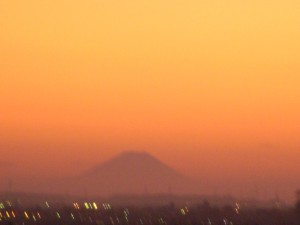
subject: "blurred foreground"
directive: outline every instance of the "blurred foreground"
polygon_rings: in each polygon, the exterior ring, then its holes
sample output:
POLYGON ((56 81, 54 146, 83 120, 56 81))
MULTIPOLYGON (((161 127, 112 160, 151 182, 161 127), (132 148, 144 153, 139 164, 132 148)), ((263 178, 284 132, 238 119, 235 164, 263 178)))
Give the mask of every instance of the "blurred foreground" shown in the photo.
POLYGON ((293 225, 300 224, 300 213, 296 208, 289 206, 274 205, 274 207, 256 207, 237 202, 225 205, 214 205, 205 200, 198 204, 182 203, 179 204, 171 202, 165 205, 138 205, 128 204, 116 205, 107 202, 89 201, 81 201, 69 203, 64 202, 50 202, 46 201, 39 204, 24 205, 20 202, 16 201, 5 200, 0 203, 0 224, 29 225, 67 225, 71 224, 80 225, 140 225, 177 225, 182 224, 201 225, 280 225, 284 224, 293 225))

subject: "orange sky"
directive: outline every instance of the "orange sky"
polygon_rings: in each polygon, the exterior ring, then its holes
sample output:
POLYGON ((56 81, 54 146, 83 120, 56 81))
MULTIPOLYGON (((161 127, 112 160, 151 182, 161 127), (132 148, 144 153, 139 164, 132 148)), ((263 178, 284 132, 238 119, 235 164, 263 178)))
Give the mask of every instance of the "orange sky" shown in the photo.
POLYGON ((21 1, 0 1, 0 147, 1 159, 0 174, 4 176, 19 173, 38 175, 42 172, 48 175, 77 173, 90 165, 103 161, 123 150, 132 149, 146 150, 187 175, 214 183, 227 181, 237 188, 246 180, 254 186, 259 186, 262 182, 276 184, 279 190, 300 185, 300 181, 294 181, 300 170, 300 115, 300 2, 295 0, 251 1, 191 0, 113 1, 91 0, 86 1, 74 0, 31 0, 21 1))

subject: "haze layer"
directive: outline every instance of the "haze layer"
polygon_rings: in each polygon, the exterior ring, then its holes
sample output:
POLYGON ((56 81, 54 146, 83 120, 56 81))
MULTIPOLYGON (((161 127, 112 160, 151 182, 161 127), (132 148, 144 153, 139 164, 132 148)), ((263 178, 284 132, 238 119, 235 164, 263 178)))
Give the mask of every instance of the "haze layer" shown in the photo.
POLYGON ((58 173, 75 174, 93 164, 99 163, 125 149, 142 149, 150 152, 187 175, 209 181, 212 185, 222 183, 227 185, 226 192, 233 192, 251 186, 246 193, 255 192, 257 186, 272 187, 279 190, 294 189, 300 184, 294 180, 300 169, 299 159, 300 107, 300 43, 300 2, 295 0, 253 1, 232 0, 224 2, 220 0, 130 1, 74 0, 46 1, 29 0, 25 1, 0 1, 0 123, 1 175, 20 177, 20 170, 27 176, 54 176, 58 173))

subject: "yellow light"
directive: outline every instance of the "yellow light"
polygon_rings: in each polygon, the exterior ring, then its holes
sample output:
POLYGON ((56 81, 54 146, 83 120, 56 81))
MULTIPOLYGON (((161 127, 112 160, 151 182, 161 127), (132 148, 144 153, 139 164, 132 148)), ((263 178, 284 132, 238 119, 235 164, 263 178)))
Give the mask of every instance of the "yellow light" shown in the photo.
POLYGON ((186 215, 186 213, 184 209, 182 209, 180 210, 182 215, 186 215))
POLYGON ((94 202, 93 201, 93 206, 96 211, 98 208, 96 203, 94 202))
POLYGON ((26 211, 24 211, 24 214, 27 219, 29 219, 29 217, 26 211))

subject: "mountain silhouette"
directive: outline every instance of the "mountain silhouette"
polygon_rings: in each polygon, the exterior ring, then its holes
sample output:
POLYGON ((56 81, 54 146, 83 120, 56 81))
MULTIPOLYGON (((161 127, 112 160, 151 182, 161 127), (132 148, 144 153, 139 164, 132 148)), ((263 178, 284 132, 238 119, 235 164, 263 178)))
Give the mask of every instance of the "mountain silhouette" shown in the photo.
POLYGON ((126 179, 131 177, 137 179, 157 179, 161 178, 169 180, 174 179, 183 178, 183 175, 163 163, 148 153, 146 152, 137 152, 131 151, 129 152, 125 152, 106 162, 102 164, 96 166, 86 173, 85 176, 93 176, 114 175, 118 177, 122 177, 122 175, 126 177, 126 179))
POLYGON ((186 177, 172 168, 164 164, 153 156, 146 152, 128 151, 121 154, 103 163, 93 167, 78 177, 76 179, 75 183, 71 182, 74 188, 84 190, 90 195, 98 195, 129 194, 141 194, 164 193, 180 193, 189 192, 192 183, 189 178, 186 177))

